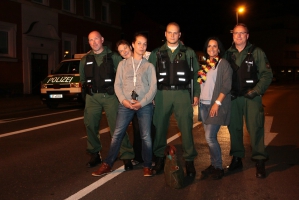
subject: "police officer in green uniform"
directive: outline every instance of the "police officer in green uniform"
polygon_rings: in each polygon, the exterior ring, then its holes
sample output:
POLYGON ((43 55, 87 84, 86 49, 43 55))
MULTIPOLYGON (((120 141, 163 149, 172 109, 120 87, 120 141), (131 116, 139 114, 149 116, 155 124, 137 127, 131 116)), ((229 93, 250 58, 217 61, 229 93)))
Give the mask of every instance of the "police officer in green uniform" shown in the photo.
MULTIPOLYGON (((87 164, 88 167, 93 167, 102 162, 100 154, 102 147, 102 145, 100 141, 99 126, 102 115, 102 111, 104 110, 107 118, 111 136, 114 132, 117 113, 119 103, 113 88, 115 76, 115 72, 119 62, 123 59, 120 56, 103 45, 104 39, 98 31, 92 31, 88 37, 89 43, 92 49, 89 53, 82 58, 79 69, 80 73, 80 80, 86 94, 86 101, 84 113, 84 123, 86 127, 87 135, 87 151, 91 156, 90 160, 87 164)), ((124 160, 126 170, 133 169, 131 161, 134 157, 134 152, 127 135, 123 139, 120 151, 120 158, 124 160)))
POLYGON ((233 30, 233 45, 225 52, 225 57, 230 63, 233 70, 232 90, 231 93, 232 97, 230 125, 228 127, 230 133, 231 145, 230 155, 233 156, 231 163, 228 167, 229 172, 234 170, 243 168, 242 159, 245 155, 245 151, 243 143, 243 115, 245 120, 246 126, 250 136, 252 151, 252 158, 256 163, 256 178, 262 178, 266 177, 265 166, 264 162, 268 159, 268 155, 265 150, 264 139, 264 112, 262 102, 262 96, 270 85, 273 75, 265 53, 259 48, 248 42, 249 34, 248 27, 244 24, 237 24, 233 30))
POLYGON ((154 141, 153 150, 156 160, 153 170, 157 173, 161 172, 164 167, 164 151, 167 145, 167 136, 170 117, 173 112, 178 124, 178 126, 181 132, 183 151, 183 156, 186 162, 186 171, 187 175, 193 177, 196 175, 196 171, 194 167, 194 159, 197 155, 197 154, 194 144, 192 132, 193 126, 193 109, 190 97, 189 86, 191 79, 195 80, 192 88, 194 92, 193 105, 197 105, 200 88, 197 82, 197 73, 192 74, 190 65, 193 57, 193 71, 197 72, 199 68, 195 52, 182 44, 179 39, 181 35, 179 24, 172 22, 167 25, 165 33, 166 43, 161 47, 156 49, 150 54, 149 61, 155 65, 157 74, 157 88, 158 88, 155 99, 155 108, 153 122, 156 128, 156 133, 154 141))

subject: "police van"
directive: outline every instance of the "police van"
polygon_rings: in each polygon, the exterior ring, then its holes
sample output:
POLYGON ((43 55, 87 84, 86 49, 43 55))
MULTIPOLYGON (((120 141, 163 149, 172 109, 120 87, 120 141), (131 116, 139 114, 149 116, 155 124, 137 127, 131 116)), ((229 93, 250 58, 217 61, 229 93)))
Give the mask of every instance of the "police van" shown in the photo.
POLYGON ((56 108, 60 103, 65 102, 76 102, 84 105, 84 101, 82 97, 82 88, 80 80, 79 69, 79 65, 81 58, 86 54, 75 54, 73 59, 63 60, 55 71, 53 72, 44 79, 41 84, 41 98, 42 102, 46 104, 50 108, 56 108))

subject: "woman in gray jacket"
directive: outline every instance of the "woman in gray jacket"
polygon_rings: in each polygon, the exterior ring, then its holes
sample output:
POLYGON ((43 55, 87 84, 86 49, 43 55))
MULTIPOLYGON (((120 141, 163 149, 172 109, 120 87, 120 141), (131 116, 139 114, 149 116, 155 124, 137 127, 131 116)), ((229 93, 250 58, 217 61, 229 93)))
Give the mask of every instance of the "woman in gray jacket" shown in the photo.
POLYGON ((151 124, 153 112, 153 100, 157 90, 157 85, 156 74, 154 66, 142 57, 146 50, 147 44, 147 37, 140 33, 135 35, 132 45, 134 49, 133 56, 120 62, 118 66, 114 86, 115 92, 120 103, 118 109, 118 113, 116 121, 116 127, 112 139, 108 155, 98 170, 92 173, 93 176, 100 176, 111 172, 112 167, 118 155, 121 143, 127 128, 135 113, 137 114, 142 142, 143 173, 144 177, 152 176, 152 151, 151 128, 151 124))
POLYGON ((230 114, 231 98, 230 94, 232 79, 232 70, 229 63, 220 56, 225 52, 223 46, 219 39, 215 37, 209 37, 204 46, 204 51, 207 57, 206 64, 202 65, 200 70, 198 72, 198 81, 201 87, 200 100, 200 116, 204 127, 206 140, 209 146, 211 165, 201 173, 205 175, 212 175, 212 179, 222 179, 224 172, 222 165, 222 160, 221 149, 217 139, 217 134, 221 125, 229 125, 230 114))

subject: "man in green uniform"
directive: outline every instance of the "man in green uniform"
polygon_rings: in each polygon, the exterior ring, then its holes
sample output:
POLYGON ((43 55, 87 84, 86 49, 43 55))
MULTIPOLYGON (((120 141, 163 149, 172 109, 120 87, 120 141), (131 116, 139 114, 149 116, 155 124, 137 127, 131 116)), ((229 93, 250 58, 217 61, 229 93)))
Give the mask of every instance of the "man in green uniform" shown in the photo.
POLYGON ((192 131, 193 127, 193 110, 188 86, 191 79, 196 80, 193 83, 194 99, 192 99, 194 105, 198 105, 198 97, 200 92, 200 88, 197 82, 197 73, 192 74, 190 57, 193 57, 193 68, 194 72, 198 72, 199 68, 195 52, 182 44, 179 39, 181 35, 179 24, 172 22, 167 25, 165 33, 166 43, 161 47, 156 49, 150 54, 149 61, 155 65, 157 74, 157 86, 158 88, 155 99, 155 108, 153 122, 156 128, 156 132, 153 149, 156 160, 153 170, 157 173, 161 172, 164 167, 164 151, 167 145, 167 136, 170 116, 171 116, 173 112, 176 119, 182 136, 183 156, 186 162, 186 172, 188 176, 194 177, 196 173, 194 166, 194 158, 198 155, 194 146, 192 131))
POLYGON ((264 139, 264 112, 262 102, 262 96, 266 91, 272 80, 273 75, 265 53, 260 48, 256 47, 248 42, 249 34, 248 27, 244 24, 238 24, 234 27, 233 34, 233 45, 225 52, 225 57, 230 63, 233 69, 232 92, 231 117, 230 124, 228 127, 230 133, 231 145, 230 155, 233 156, 231 163, 228 167, 229 172, 230 171, 243 168, 242 159, 245 155, 245 151, 243 143, 243 115, 245 120, 246 126, 250 136, 252 151, 252 158, 256 163, 256 178, 262 178, 266 177, 265 166, 264 162, 268 159, 268 155, 265 150, 264 139))
MULTIPOLYGON (((112 51, 105 46, 103 46, 104 39, 98 31, 92 31, 88 37, 89 43, 92 49, 89 53, 82 58, 79 69, 81 82, 86 94, 86 101, 84 113, 84 123, 86 127, 87 135, 87 151, 91 156, 90 160, 87 164, 88 167, 93 167, 102 162, 100 154, 102 147, 100 140, 99 127, 103 109, 104 108, 110 130, 111 137, 114 132, 117 113, 119 101, 114 93, 114 88, 113 88, 115 76, 115 72, 119 62, 122 60, 122 57, 112 51)), ((120 151, 120 158, 124 160, 126 170, 132 169, 131 159, 134 159, 134 153, 127 134, 123 139, 120 151)))

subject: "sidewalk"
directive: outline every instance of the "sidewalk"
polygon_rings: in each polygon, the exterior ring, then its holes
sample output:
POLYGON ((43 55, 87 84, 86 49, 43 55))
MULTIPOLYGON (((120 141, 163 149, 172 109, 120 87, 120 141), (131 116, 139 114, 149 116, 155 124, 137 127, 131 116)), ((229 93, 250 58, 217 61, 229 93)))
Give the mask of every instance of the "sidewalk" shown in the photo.
POLYGON ((17 112, 27 110, 34 108, 35 109, 41 108, 45 108, 47 106, 41 103, 40 96, 38 95, 26 94, 28 95, 20 95, 5 97, 1 96, 0 99, 0 114, 4 114, 9 112, 9 113, 13 112, 17 112))

